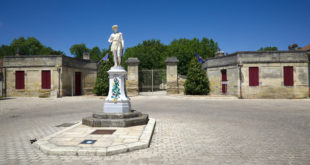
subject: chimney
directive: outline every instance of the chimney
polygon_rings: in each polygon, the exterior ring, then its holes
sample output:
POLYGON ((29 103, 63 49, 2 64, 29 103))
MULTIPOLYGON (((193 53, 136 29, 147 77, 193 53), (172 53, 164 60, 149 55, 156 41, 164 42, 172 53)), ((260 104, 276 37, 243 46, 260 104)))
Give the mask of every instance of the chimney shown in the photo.
POLYGON ((16 51, 16 56, 20 56, 20 51, 18 47, 16 51))
POLYGON ((90 60, 90 53, 88 52, 84 52, 83 55, 83 59, 86 60, 90 60))
POLYGON ((224 51, 220 50, 215 53, 215 57, 225 56, 224 55, 224 51))

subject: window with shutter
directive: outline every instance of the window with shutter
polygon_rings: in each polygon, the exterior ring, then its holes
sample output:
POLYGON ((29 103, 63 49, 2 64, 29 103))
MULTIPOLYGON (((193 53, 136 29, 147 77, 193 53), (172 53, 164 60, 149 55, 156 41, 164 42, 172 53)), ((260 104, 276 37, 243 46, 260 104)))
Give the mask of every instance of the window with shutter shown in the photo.
POLYGON ((51 83, 51 78, 50 71, 48 71, 44 70, 43 72, 42 70, 42 80, 41 85, 42 83, 42 89, 50 89, 51 83))
POLYGON ((222 80, 222 93, 225 94, 227 93, 227 73, 226 68, 225 70, 221 70, 222 80))
POLYGON ((24 89, 25 88, 24 81, 24 71, 16 71, 15 74, 15 88, 18 89, 24 89))
POLYGON ((294 75, 293 75, 294 73, 293 66, 285 66, 283 70, 284 74, 283 73, 284 77, 284 86, 294 86, 294 75))
POLYGON ((257 67, 249 67, 249 86, 259 86, 259 68, 257 67))

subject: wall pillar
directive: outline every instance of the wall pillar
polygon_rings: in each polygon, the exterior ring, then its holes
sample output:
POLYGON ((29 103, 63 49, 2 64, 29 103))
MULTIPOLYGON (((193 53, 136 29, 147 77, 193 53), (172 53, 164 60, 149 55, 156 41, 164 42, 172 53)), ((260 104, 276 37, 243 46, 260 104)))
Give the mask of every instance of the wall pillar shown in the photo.
POLYGON ((177 94, 179 93, 178 84, 178 78, 177 65, 179 61, 176 57, 168 57, 165 62, 166 62, 167 70, 166 69, 167 85, 167 95, 173 94, 177 94))
POLYGON ((139 81, 138 70, 138 66, 140 62, 138 58, 128 58, 126 62, 128 66, 127 70, 128 72, 128 74, 126 84, 127 95, 130 96, 137 96, 139 93, 139 81))

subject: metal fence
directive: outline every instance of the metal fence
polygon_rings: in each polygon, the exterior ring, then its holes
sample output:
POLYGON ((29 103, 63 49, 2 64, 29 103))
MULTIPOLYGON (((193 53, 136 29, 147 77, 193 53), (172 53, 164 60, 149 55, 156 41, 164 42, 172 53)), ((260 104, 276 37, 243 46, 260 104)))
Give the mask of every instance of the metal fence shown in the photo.
POLYGON ((164 69, 153 69, 149 70, 140 70, 139 73, 139 91, 142 92, 151 92, 163 90, 166 90, 166 70, 164 69))

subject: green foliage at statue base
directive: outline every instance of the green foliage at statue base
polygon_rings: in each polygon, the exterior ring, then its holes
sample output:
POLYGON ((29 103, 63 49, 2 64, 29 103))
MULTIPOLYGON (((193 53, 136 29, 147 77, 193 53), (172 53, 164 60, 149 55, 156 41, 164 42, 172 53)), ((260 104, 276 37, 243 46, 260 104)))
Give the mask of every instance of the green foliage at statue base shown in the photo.
POLYGON ((202 64, 200 64, 197 60, 197 58, 195 58, 191 60, 188 71, 186 79, 184 86, 184 90, 185 94, 190 95, 207 95, 209 92, 209 82, 205 71, 201 69, 202 64))
POLYGON ((99 67, 97 75, 96 83, 93 91, 96 95, 103 96, 107 96, 109 91, 109 76, 107 71, 113 66, 113 60, 112 62, 108 61, 107 62, 103 61, 102 62, 99 67))

